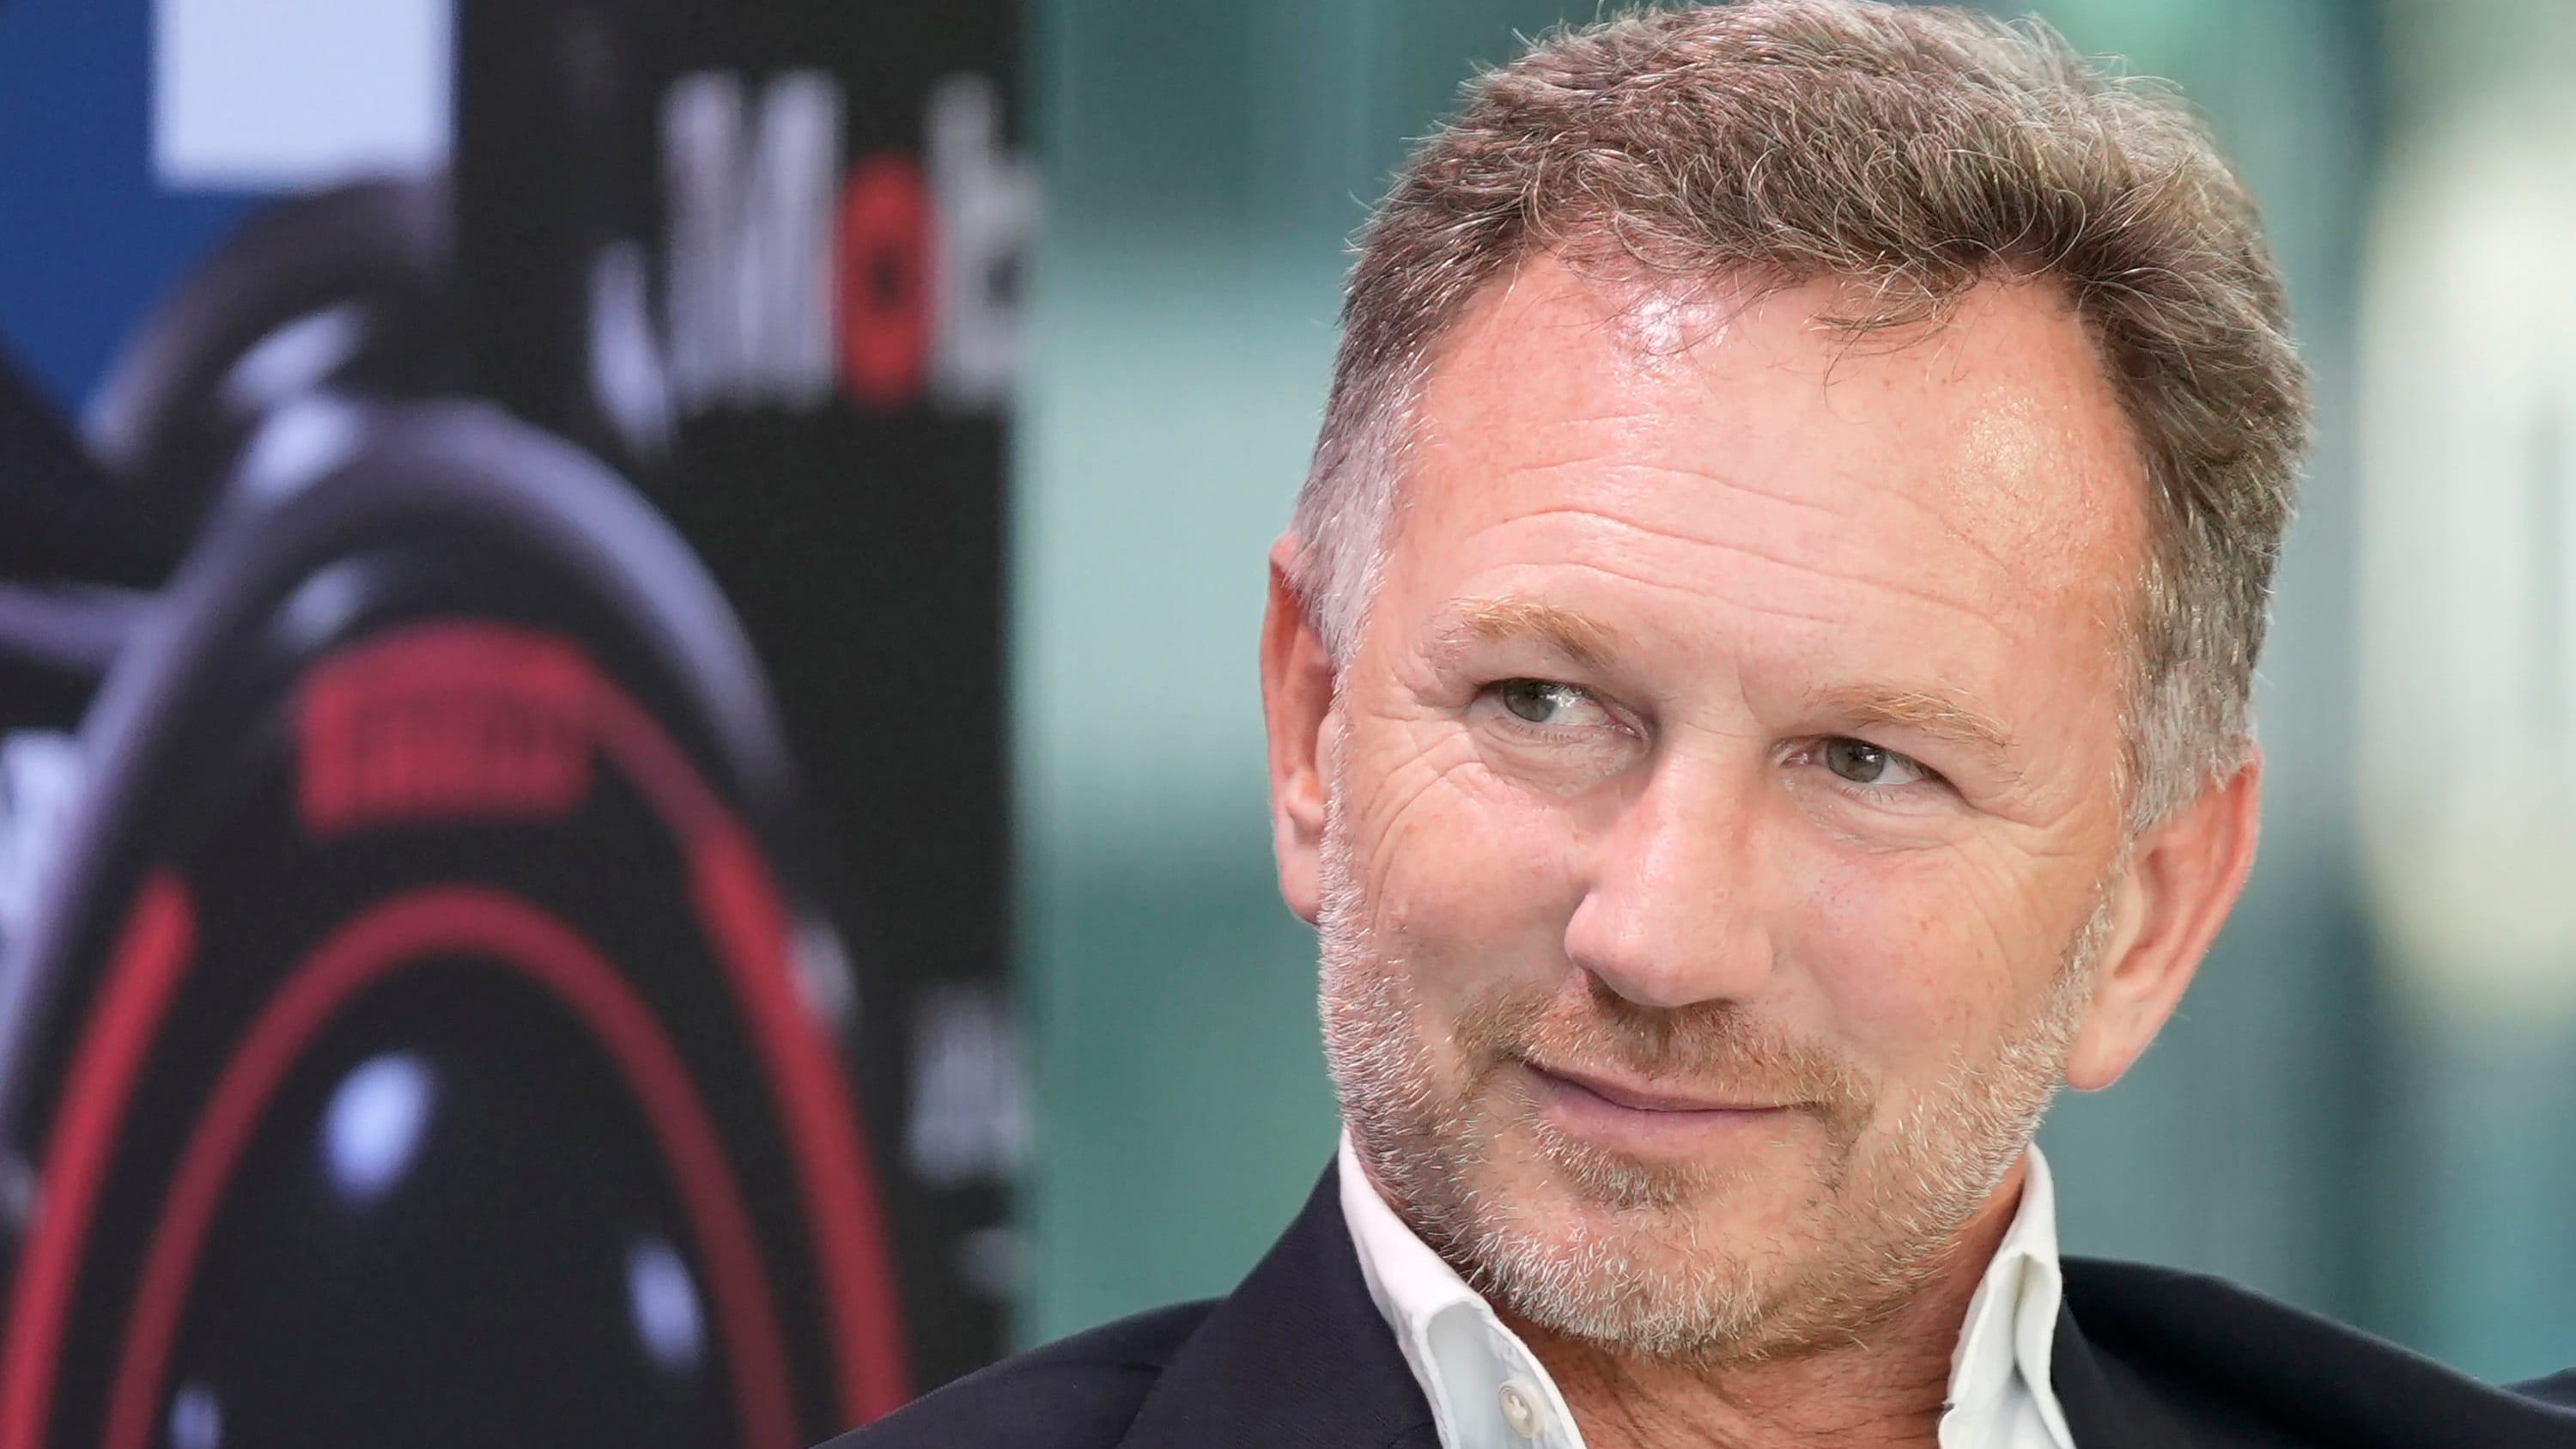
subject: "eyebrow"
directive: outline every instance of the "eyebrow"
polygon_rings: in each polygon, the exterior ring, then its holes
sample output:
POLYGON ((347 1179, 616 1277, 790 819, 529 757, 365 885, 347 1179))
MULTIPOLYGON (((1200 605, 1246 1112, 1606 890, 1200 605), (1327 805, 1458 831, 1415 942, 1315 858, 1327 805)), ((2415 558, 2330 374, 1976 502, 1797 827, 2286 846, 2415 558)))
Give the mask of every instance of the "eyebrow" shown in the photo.
POLYGON ((1855 688, 1828 692, 1818 701, 1825 710, 1860 727, 1885 726, 1906 729, 1955 744, 1975 748, 2000 758, 2011 754, 2015 741, 2010 731, 1998 721, 1956 697, 1943 692, 1912 689, 1855 688))
POLYGON ((1614 650, 1617 636, 1609 629, 1579 614, 1551 604, 1526 599, 1498 598, 1469 601, 1458 608, 1457 617, 1436 635, 1430 646, 1436 658, 1449 659, 1474 645, 1533 639, 1588 669, 1603 669, 1614 650))

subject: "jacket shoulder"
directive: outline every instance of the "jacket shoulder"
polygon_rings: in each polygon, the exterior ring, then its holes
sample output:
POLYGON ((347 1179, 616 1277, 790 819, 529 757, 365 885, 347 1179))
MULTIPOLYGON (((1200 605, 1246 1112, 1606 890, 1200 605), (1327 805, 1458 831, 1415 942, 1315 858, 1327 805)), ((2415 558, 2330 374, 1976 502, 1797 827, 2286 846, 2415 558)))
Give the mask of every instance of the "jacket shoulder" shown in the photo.
POLYGON ((2069 1257, 2063 1261, 2066 1308, 2091 1348, 2118 1362, 2166 1404, 2197 1419, 2238 1423, 2250 1432, 2245 1442, 2355 1446, 2473 1443, 2488 1449, 2576 1446, 2576 1412, 2570 1412, 2566 1378, 2506 1389, 2475 1380, 2415 1352, 2222 1279, 2172 1269, 2069 1257))
POLYGON ((824 1449, 1108 1449, 1123 1437, 1164 1366, 1214 1306, 1208 1301, 1162 1308, 1117 1321, 996 1363, 939 1389, 889 1415, 831 1441, 824 1449))
POLYGON ((2576 1410, 2576 1367, 2542 1378, 2508 1385, 2513 1392, 2565 1409, 2576 1410))

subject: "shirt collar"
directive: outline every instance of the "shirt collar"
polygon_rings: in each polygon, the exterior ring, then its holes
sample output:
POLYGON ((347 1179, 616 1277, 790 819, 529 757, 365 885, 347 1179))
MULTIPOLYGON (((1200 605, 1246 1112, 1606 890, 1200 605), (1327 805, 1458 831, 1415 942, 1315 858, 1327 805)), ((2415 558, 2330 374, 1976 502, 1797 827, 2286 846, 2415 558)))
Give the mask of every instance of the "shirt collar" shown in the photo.
POLYGON ((2069 1449, 2073 1442, 2052 1384, 2051 1357, 2064 1288, 2058 1253, 2052 1173, 2035 1143, 2026 1150, 2026 1172, 2015 1216, 1972 1297, 1953 1356, 1947 1411, 1940 1427, 1941 1449, 1975 1449, 2019 1440, 2010 1421, 2035 1413, 2055 1449, 2069 1449))
MULTIPOLYGON (((1459 1274, 1404 1223, 1367 1178, 1345 1131, 1337 1155, 1340 1202, 1369 1292, 1432 1408, 1443 1449, 1583 1449, 1583 1441, 1557 1387, 1531 1351, 1459 1274)), ((2035 1414, 2055 1449, 2071 1449, 2072 1439, 2050 1382, 2050 1359, 2062 1291, 2056 1241, 2053 1185, 2045 1159, 2033 1145, 2017 1212, 1973 1297, 1956 1347, 1940 1439, 1942 1449, 1977 1449, 2018 1442, 2012 1422, 2035 1414)))
POLYGON ((1581 1436, 1552 1379, 1531 1351, 1478 1294, 1391 1209, 1367 1176, 1345 1131, 1336 1156, 1341 1204, 1369 1292, 1430 1404, 1443 1449, 1583 1449, 1581 1436))

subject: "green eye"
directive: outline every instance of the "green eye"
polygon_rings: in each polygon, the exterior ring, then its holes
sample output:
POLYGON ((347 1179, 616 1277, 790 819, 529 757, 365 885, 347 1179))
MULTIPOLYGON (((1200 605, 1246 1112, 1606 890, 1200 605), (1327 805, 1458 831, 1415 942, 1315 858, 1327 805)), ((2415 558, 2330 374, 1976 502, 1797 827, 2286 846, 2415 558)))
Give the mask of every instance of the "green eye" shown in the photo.
POLYGON ((1568 685, 1535 680, 1514 680, 1500 686, 1500 698, 1506 709, 1522 720, 1535 724, 1551 723, 1581 700, 1581 692, 1568 685))
POLYGON ((1825 740, 1817 756, 1826 769, 1840 778, 1855 784, 1877 786, 1897 786, 1914 783, 1926 777, 1929 772, 1908 757, 1861 740, 1844 737, 1825 740))
POLYGON ((1887 769, 1888 753, 1862 741, 1851 739, 1834 739, 1825 744, 1822 757, 1828 769, 1840 777, 1855 783, 1875 783, 1887 769))

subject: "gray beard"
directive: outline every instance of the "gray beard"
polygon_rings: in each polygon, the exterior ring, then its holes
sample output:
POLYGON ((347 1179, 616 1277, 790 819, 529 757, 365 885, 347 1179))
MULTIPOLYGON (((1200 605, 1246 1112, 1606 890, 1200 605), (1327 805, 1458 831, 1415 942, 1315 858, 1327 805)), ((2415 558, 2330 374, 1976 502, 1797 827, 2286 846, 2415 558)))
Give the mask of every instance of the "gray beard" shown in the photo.
POLYGON ((1946 1262, 1969 1218, 1988 1200, 2026 1148, 2057 1088, 2111 922, 2107 889, 2082 927, 2042 1008, 1980 1060, 1958 1059, 1935 1087, 1887 1128, 1869 1133, 1867 1084, 1849 1080, 1852 1115, 1833 1136, 1837 1152, 1813 1190, 1796 1242, 1748 1243, 1711 1240, 1694 1214, 1743 1186, 1721 1168, 1644 1164, 1573 1139, 1536 1117, 1520 1118, 1553 1175, 1591 1211, 1544 1220, 1482 1185, 1499 1120, 1476 1104, 1484 1068, 1469 1051, 1476 1077, 1453 1090, 1441 1081, 1415 1025, 1422 1017, 1404 961, 1381 953, 1351 848, 1337 782, 1330 801, 1320 863, 1320 1004, 1326 1061, 1357 1155, 1398 1213, 1488 1301, 1535 1326, 1623 1355, 1702 1361, 1749 1361, 1795 1356, 1853 1336, 1893 1314, 1946 1262))

